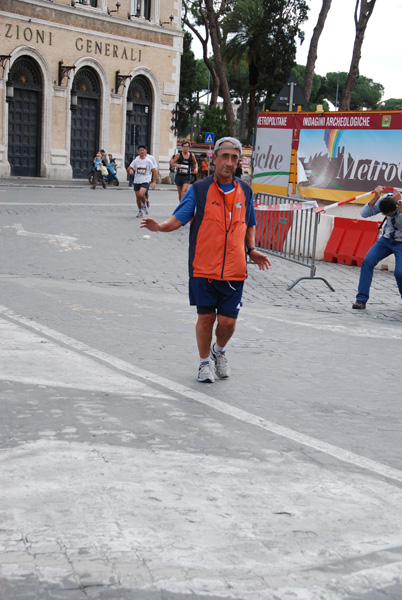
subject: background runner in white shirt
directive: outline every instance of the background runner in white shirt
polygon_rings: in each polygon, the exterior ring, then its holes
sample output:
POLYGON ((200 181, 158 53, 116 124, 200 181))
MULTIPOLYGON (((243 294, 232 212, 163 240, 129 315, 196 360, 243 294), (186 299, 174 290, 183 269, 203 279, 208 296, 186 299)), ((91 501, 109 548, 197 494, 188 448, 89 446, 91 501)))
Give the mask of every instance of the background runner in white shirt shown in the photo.
POLYGON ((138 156, 133 160, 128 168, 129 174, 131 170, 134 174, 134 190, 139 211, 137 217, 143 217, 143 211, 148 215, 148 209, 146 205, 146 198, 149 187, 153 189, 155 188, 157 173, 156 164, 154 158, 147 156, 147 151, 145 146, 142 145, 138 147, 138 156))

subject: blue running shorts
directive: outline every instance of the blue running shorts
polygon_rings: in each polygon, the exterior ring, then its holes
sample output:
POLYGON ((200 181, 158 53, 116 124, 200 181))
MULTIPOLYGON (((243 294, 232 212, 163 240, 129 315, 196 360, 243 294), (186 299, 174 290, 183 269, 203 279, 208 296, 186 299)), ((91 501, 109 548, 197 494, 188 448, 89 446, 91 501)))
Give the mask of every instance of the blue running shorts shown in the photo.
POLYGON ((205 314, 216 313, 227 317, 236 319, 240 310, 243 290, 244 285, 244 281, 225 281, 196 277, 190 277, 189 282, 189 291, 190 305, 197 305, 197 314, 205 314))
POLYGON ((145 188, 147 191, 148 192, 150 185, 151 182, 144 182, 140 183, 134 183, 134 191, 138 191, 142 188, 145 188))

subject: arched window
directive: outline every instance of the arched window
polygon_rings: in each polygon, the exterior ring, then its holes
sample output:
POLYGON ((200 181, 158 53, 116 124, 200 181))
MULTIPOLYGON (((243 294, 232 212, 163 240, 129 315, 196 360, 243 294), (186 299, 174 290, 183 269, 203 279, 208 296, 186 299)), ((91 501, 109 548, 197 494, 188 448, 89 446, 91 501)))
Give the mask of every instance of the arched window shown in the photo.
POLYGON ((94 97, 99 97, 100 93, 100 86, 98 77, 95 71, 88 67, 84 67, 79 70, 75 76, 72 88, 73 92, 77 92, 77 95, 83 95, 87 96, 90 95, 94 97))

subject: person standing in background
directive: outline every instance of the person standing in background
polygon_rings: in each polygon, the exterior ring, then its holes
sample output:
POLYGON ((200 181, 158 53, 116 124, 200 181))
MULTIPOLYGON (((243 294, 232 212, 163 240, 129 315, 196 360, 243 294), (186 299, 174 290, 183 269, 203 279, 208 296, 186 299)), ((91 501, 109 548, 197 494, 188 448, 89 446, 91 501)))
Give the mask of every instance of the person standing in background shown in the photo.
POLYGON ((201 170, 202 178, 204 178, 208 176, 209 166, 209 162, 206 155, 202 161, 201 170))
POLYGON ((92 189, 94 189, 95 190, 98 183, 102 184, 103 189, 106 189, 106 185, 104 180, 104 176, 101 169, 102 165, 102 161, 101 152, 98 152, 95 157, 94 160, 94 167, 95 171, 93 181, 92 189))

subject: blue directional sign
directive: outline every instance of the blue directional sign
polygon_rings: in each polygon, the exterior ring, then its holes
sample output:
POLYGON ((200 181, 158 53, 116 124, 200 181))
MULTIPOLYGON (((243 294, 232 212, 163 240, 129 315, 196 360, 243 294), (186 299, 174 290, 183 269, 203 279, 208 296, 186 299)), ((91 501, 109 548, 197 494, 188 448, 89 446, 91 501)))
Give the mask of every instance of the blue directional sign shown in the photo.
POLYGON ((214 144, 214 140, 215 134, 211 132, 206 132, 205 135, 205 139, 204 143, 209 144, 214 144))

